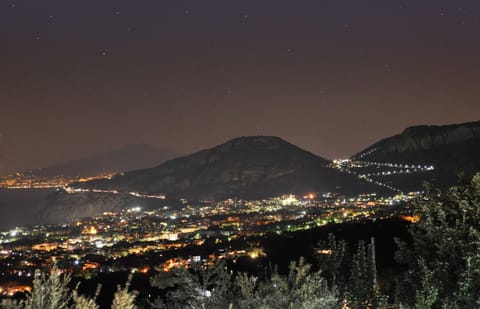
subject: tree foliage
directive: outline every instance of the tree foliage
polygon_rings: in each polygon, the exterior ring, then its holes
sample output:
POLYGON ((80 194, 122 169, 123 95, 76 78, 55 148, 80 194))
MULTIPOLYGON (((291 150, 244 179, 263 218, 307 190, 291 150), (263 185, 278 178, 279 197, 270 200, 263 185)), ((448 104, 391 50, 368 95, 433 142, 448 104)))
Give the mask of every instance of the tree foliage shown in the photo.
POLYGON ((345 271, 351 264, 346 241, 342 240, 336 240, 335 235, 330 233, 327 242, 323 241, 319 243, 319 248, 320 254, 317 255, 317 261, 323 275, 328 282, 330 286, 345 286, 348 280, 348 272, 345 271))
POLYGON ((115 292, 112 304, 111 309, 135 309, 138 307, 135 305, 136 293, 134 292, 129 291, 130 284, 132 279, 132 276, 130 275, 126 283, 124 288, 122 288, 119 284, 117 287, 117 291, 115 292))
POLYGON ((211 266, 205 266, 200 263, 193 263, 189 269, 179 268, 175 268, 168 272, 162 272, 151 278, 151 285, 160 289, 166 292, 166 299, 157 299, 151 306, 158 308, 228 308, 232 298, 232 276, 226 267, 225 263, 221 262, 211 266))
POLYGON ((398 261, 409 267, 401 283, 402 288, 399 294, 400 301, 413 307, 422 308, 475 308, 480 306, 480 175, 476 175, 470 182, 462 180, 460 184, 444 192, 427 185, 426 194, 415 203, 420 221, 416 224, 411 224, 410 231, 413 241, 411 246, 399 241, 398 261))
POLYGON ((78 293, 78 284, 76 289, 72 291, 72 298, 74 305, 74 309, 99 309, 99 304, 98 306, 95 300, 98 296, 100 292, 101 288, 101 285, 97 285, 97 289, 94 297, 92 298, 87 297, 78 293))
MULTIPOLYGON (((50 273, 46 274, 36 270, 34 276, 32 292, 27 294, 24 300, 3 299, 0 308, 17 309, 98 309, 99 307, 95 300, 98 296, 100 292, 101 286, 99 285, 93 298, 87 297, 78 293, 78 288, 71 290, 68 286, 71 279, 68 274, 61 274, 55 265, 50 273)), ((122 289, 119 285, 117 292, 114 295, 112 309, 132 309, 136 308, 135 303, 136 293, 129 291, 131 276, 127 281, 126 287, 122 289)))
POLYGON ((336 286, 340 297, 344 301, 344 305, 350 308, 381 308, 386 306, 387 302, 387 297, 381 294, 376 283, 376 264, 374 238, 368 246, 363 240, 358 242, 356 248, 349 248, 345 240, 337 240, 333 234, 330 234, 327 242, 319 242, 319 248, 318 263, 322 273, 328 281, 331 288, 336 286))
POLYGON ((311 265, 305 263, 302 257, 299 262, 291 262, 287 276, 282 276, 275 272, 271 275, 271 278, 258 287, 253 298, 257 303, 257 308, 273 309, 276 308, 302 308, 306 309, 321 308, 336 308, 340 303, 337 292, 334 288, 329 288, 327 282, 321 275, 321 271, 311 272, 311 265))
POLYGON ((26 295, 26 299, 22 301, 6 300, 2 301, 2 306, 6 308, 44 309, 65 309, 69 308, 71 297, 70 289, 67 286, 70 281, 70 276, 61 274, 55 266, 54 266, 49 275, 42 273, 37 269, 35 272, 32 292, 26 295))
POLYGON ((157 301, 153 306, 160 308, 247 308, 280 309, 303 308, 307 309, 320 308, 334 308, 340 303, 336 291, 329 288, 326 281, 319 272, 311 272, 311 266, 302 259, 298 262, 291 262, 288 276, 280 276, 276 270, 267 278, 261 281, 256 277, 241 273, 235 276, 225 268, 224 263, 219 263, 212 267, 200 267, 196 266, 189 269, 177 269, 168 273, 161 273, 152 279, 152 285, 167 291, 165 299, 157 301))
POLYGON ((350 276, 344 293, 345 301, 349 308, 385 308, 387 305, 387 297, 381 293, 377 285, 376 270, 376 264, 374 238, 372 238, 371 242, 368 246, 362 241, 358 242, 356 253, 352 256, 352 263, 350 271, 350 276))

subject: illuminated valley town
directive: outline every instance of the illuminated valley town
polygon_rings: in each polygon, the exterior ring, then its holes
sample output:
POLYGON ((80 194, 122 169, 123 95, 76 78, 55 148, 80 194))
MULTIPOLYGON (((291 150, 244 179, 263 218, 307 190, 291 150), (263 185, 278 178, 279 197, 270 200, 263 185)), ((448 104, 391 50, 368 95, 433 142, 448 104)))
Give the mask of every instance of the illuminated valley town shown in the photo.
POLYGON ((90 276, 98 272, 110 272, 124 270, 133 272, 148 273, 151 268, 166 271, 173 267, 187 267, 192 260, 207 263, 214 263, 216 259, 235 259, 242 255, 255 259, 265 254, 261 247, 231 247, 230 242, 236 239, 275 233, 298 231, 335 223, 382 219, 401 217, 407 220, 413 220, 405 203, 413 197, 413 192, 410 196, 400 195, 387 199, 378 199, 373 195, 360 196, 356 198, 349 198, 327 194, 320 196, 312 194, 302 197, 290 195, 264 200, 256 200, 248 201, 231 199, 219 202, 205 202, 200 205, 190 205, 187 200, 183 200, 184 207, 176 209, 166 206, 156 211, 145 211, 139 206, 117 213, 105 213, 101 216, 75 221, 74 223, 18 228, 3 232, 0 237, 0 267, 2 276, 12 277, 13 282, 3 284, 1 292, 11 295, 19 291, 19 287, 13 284, 16 277, 31 277, 36 269, 51 267, 53 260, 64 271, 90 276), (201 246, 206 241, 213 241, 218 249, 202 256, 186 256, 181 249, 193 246, 201 246), (141 257, 132 262, 129 256, 141 257))
POLYGON ((480 309, 480 0, 425 1, 291 0, 179 0, 175 1, 89 0, 0 0, 0 233, 0 309, 480 309))
MULTIPOLYGON (((12 296, 16 293, 32 289, 29 285, 19 283, 33 276, 35 269, 49 269, 55 263, 62 272, 68 272, 80 277, 90 278, 101 273, 125 271, 147 275, 152 271, 168 271, 172 268, 187 268, 193 261, 213 265, 219 258, 235 262, 240 256, 253 260, 266 257, 266 253, 258 241, 248 241, 270 234, 280 234, 311 229, 334 224, 393 219, 415 222, 419 219, 413 213, 409 202, 422 192, 396 193, 389 197, 378 196, 372 192, 350 197, 331 192, 324 193, 310 192, 302 196, 288 195, 258 200, 228 199, 220 201, 191 201, 182 199, 172 207, 165 195, 152 195, 135 192, 119 192, 115 190, 85 189, 63 186, 66 180, 62 178, 50 180, 17 176, 13 179, 4 179, 2 185, 6 187, 28 186, 32 188, 47 187, 56 187, 59 194, 78 194, 88 192, 99 194, 127 195, 164 201, 162 208, 151 210, 144 209, 141 204, 116 212, 104 212, 102 215, 58 224, 19 227, 0 233, 0 273, 3 282, 0 288, 0 294, 12 296), (207 243, 210 251, 195 250, 207 243)), ((387 186, 371 178, 376 175, 433 171, 433 166, 426 166, 372 163, 347 160, 334 160, 330 167, 346 173, 351 173, 382 186, 387 186), (359 172, 354 169, 364 170, 373 167, 375 172, 359 172)), ((90 179, 111 178, 103 175, 90 179)), ((320 250, 312 254, 326 254, 320 250)))

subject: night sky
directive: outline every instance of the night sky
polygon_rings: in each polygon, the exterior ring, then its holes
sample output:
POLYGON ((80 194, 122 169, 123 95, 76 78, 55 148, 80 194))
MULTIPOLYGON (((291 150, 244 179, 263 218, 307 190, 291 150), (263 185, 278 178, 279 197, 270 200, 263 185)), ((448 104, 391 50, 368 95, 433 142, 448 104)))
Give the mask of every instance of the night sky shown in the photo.
POLYGON ((141 142, 185 153, 216 145, 234 137, 246 135, 276 135, 326 158, 349 156, 381 138, 398 133, 410 125, 456 123, 480 119, 480 0, 452 0, 369 1, 357 0, 189 0, 1 0, 0 8, 0 172, 43 166, 116 148, 130 143, 141 142))

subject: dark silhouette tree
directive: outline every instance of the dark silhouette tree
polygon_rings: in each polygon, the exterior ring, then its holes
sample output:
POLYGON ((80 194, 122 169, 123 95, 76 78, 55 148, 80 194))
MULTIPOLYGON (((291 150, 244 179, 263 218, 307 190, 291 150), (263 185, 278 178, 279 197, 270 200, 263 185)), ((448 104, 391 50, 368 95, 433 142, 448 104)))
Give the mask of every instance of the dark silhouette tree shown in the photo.
POLYGON ((396 257, 399 262, 408 266, 408 270, 400 283, 399 302, 419 308, 478 308, 480 304, 480 175, 478 174, 470 181, 461 180, 460 184, 444 192, 429 185, 426 188, 426 194, 418 199, 415 203, 420 221, 416 224, 412 224, 409 230, 413 240, 411 245, 397 240, 399 247, 396 257))

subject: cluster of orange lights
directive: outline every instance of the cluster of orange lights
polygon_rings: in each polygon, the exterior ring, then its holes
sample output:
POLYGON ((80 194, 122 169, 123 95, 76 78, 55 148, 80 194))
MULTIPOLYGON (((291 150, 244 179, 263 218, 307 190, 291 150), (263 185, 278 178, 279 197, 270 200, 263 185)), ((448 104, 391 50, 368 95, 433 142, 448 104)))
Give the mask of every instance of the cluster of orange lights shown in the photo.
POLYGON ((114 173, 106 173, 108 174, 103 174, 96 176, 81 178, 76 181, 81 182, 87 182, 92 180, 103 179, 108 178, 106 179, 110 179, 116 174, 114 173))
POLYGON ((312 193, 310 193, 308 194, 303 196, 304 199, 308 199, 313 200, 316 198, 316 194, 312 193))
POLYGON ((32 292, 32 287, 24 285, 11 285, 13 286, 4 287, 0 287, 0 294, 11 296, 13 296, 18 293, 32 292))
POLYGON ((85 262, 82 267, 82 271, 85 271, 92 270, 96 269, 100 267, 100 264, 96 262, 85 262))
POLYGON ((263 248, 253 248, 248 252, 248 256, 252 259, 258 259, 256 258, 266 257, 267 254, 264 252, 263 248))
POLYGON ((188 267, 188 261, 178 258, 172 258, 163 263, 160 267, 162 271, 167 272, 174 268, 183 268, 187 269, 188 267))
POLYGON ((327 255, 332 255, 333 253, 334 252, 330 249, 319 249, 315 252, 318 254, 327 255))
POLYGON ((82 232, 82 234, 87 235, 94 235, 98 234, 98 229, 93 226, 89 227, 91 228, 85 228, 82 232))
POLYGON ((407 216, 409 215, 405 215, 401 216, 402 219, 409 222, 413 223, 417 223, 420 221, 420 217, 419 215, 415 215, 407 216))
POLYGON ((142 268, 138 271, 143 274, 147 274, 150 270, 150 267, 148 266, 146 266, 142 268))

